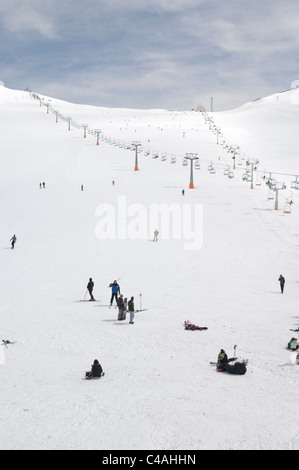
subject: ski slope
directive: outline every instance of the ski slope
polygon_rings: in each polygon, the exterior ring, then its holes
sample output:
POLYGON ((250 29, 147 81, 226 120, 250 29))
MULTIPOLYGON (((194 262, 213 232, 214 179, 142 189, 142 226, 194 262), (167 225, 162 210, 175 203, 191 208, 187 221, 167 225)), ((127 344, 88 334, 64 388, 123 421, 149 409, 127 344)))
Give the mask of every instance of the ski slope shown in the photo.
POLYGON ((1 450, 15 449, 189 450, 218 449, 299 450, 298 409, 298 368, 286 346, 299 324, 298 307, 298 281, 299 220, 298 197, 289 185, 298 171, 298 90, 273 96, 228 112, 211 114, 229 144, 240 146, 233 180, 224 175, 225 168, 232 165, 231 155, 219 143, 200 112, 157 110, 112 109, 73 104, 40 95, 42 102, 25 92, 0 87, 1 168, 0 177, 1 258, 0 283, 1 288, 0 323, 1 338, 17 342, 1 350, 1 405, 0 418, 3 431, 0 442, 1 450), (130 224, 135 203, 148 214, 151 204, 203 207, 203 245, 198 250, 186 250, 185 239, 162 238, 162 232, 157 243, 153 243, 152 227, 148 224, 145 237, 128 237, 103 240, 98 237, 99 207, 119 208, 119 200, 126 201, 129 216, 123 223, 130 224), (287 189, 279 193, 279 210, 275 210, 264 181, 253 189, 241 179, 247 167, 245 156, 260 159, 254 182, 265 170, 287 174, 275 176, 287 183, 287 189), (117 309, 108 308, 111 293, 108 285, 117 278, 125 297, 135 296, 135 308, 139 309, 140 297, 145 311, 136 313, 134 325, 117 321, 117 309), (249 359, 247 375, 239 376, 217 373, 209 361, 215 361, 222 347, 232 357, 235 344, 239 358, 249 359), (84 137, 82 128, 68 127, 67 122, 48 112, 45 103, 74 121, 102 131, 99 146, 94 135, 84 137), (201 169, 194 171, 194 189, 188 189, 190 168, 182 165, 185 153, 198 153, 201 169), (97 382, 83 380, 85 372, 97 357, 107 374, 97 382), (139 141, 144 149, 138 155, 139 171, 134 171, 135 152, 118 145, 139 141), (99 302, 82 302, 90 276, 95 282, 94 296, 99 302), (184 331, 184 320, 208 327, 207 331, 184 331), (294 201, 291 214, 284 213, 285 200, 291 195, 294 201), (280 293, 278 278, 281 273, 286 277, 285 294, 280 293), (15 232, 18 239, 12 251, 9 240, 15 232), (208 172, 210 162, 215 165, 216 174, 208 172), (176 155, 176 164, 169 163, 172 155, 176 155), (160 158, 151 158, 156 151, 160 158))

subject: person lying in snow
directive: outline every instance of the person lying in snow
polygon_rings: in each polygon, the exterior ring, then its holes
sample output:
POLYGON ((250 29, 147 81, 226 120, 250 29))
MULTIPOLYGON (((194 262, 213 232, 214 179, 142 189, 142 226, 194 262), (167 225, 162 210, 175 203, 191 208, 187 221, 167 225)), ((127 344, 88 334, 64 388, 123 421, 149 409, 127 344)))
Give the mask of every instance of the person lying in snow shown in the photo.
POLYGON ((189 320, 184 322, 185 330, 190 330, 194 331, 195 330, 205 330, 209 328, 205 327, 201 327, 196 325, 192 323, 189 320))
POLYGON ((218 359, 216 368, 218 372, 228 372, 229 374, 240 375, 244 375, 247 371, 246 365, 246 361, 241 361, 233 362, 236 361, 236 358, 227 359, 229 358, 223 349, 222 348, 218 356, 218 359), (230 363, 234 362, 234 363, 230 365, 230 363))

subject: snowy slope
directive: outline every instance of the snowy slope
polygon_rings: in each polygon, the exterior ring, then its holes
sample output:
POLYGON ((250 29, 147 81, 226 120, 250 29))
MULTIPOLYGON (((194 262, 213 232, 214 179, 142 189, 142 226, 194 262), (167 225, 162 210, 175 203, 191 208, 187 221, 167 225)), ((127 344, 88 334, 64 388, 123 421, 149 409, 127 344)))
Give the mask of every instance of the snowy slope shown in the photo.
MULTIPOLYGON (((252 189, 241 179, 246 168, 244 160, 236 167, 234 180, 222 174, 225 167, 232 164, 231 156, 219 145, 200 113, 97 108, 43 97, 54 109, 80 123, 85 123, 112 139, 96 145, 96 137, 90 134, 84 139, 82 129, 68 128, 66 121, 55 122, 55 116, 27 93, 0 87, 1 161, 0 186, 0 206, 2 247, 0 279, 1 293, 0 313, 2 338, 17 342, 1 352, 1 422, 5 431, 0 442, 0 449, 189 449, 299 449, 297 409, 298 368, 285 348, 293 333, 289 329, 298 327, 298 208, 295 202, 291 214, 284 214, 281 194, 279 210, 275 211, 265 183, 252 189), (149 227, 145 239, 101 240, 96 236, 98 206, 109 205, 117 210, 120 198, 126 197, 127 206, 140 204, 148 214, 150 204, 204 205, 203 248, 193 251, 185 250, 185 240, 161 239, 155 244, 149 227), (134 296, 136 309, 142 292, 142 306, 149 309, 136 314, 134 325, 117 321, 117 310, 107 308, 110 297, 109 283, 117 278, 124 296, 134 296), (221 347, 232 357, 234 345, 238 345, 238 356, 249 360, 248 373, 241 377, 218 373, 208 362, 216 360, 221 347), (183 155, 198 152, 202 169, 194 171, 195 189, 188 190, 189 168, 182 165, 183 155), (140 141, 150 155, 139 154, 139 172, 134 171, 134 151, 112 145, 112 140, 124 142, 140 141), (96 357, 107 373, 100 381, 82 381, 84 373, 96 357), (89 277, 94 278, 96 303, 82 302, 89 277), (184 331, 183 322, 188 319, 197 324, 209 327, 208 331, 184 331), (277 280, 280 273, 286 276, 286 292, 281 296, 277 280), (15 232, 18 238, 14 252, 10 248, 9 239, 15 232), (207 169, 212 160, 217 174, 210 174, 207 169), (170 157, 177 155, 177 163, 170 165, 170 157), (161 161, 161 153, 167 153, 167 161, 161 161), (40 189, 39 184, 44 181, 47 188, 40 189), (151 158, 156 150, 160 158, 151 158)), ((237 144, 250 156, 258 156, 263 168, 297 174, 299 167, 296 157, 298 138, 292 123, 298 124, 298 90, 281 98, 279 109, 274 97, 225 113, 215 113, 213 117, 232 144, 237 144), (292 150, 281 162, 281 153, 286 141, 292 150)))

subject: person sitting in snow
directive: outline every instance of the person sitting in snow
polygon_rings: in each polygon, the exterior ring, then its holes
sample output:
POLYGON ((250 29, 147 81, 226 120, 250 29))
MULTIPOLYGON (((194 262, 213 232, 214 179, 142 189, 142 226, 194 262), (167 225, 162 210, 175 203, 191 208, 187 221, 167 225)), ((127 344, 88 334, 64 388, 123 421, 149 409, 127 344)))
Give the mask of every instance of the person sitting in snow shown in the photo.
POLYGON ((93 365, 91 366, 91 370, 86 372, 86 378, 92 378, 96 377, 99 378, 103 375, 103 371, 102 367, 97 359, 95 359, 93 365))

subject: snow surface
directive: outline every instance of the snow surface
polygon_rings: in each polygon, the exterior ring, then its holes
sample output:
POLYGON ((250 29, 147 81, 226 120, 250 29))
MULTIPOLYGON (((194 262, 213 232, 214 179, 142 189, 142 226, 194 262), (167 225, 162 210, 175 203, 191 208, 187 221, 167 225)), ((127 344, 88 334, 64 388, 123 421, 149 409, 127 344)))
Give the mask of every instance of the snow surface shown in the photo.
MULTIPOLYGON (((289 187, 293 177, 276 175, 279 181, 286 181, 288 188, 279 193, 279 210, 274 211, 274 200, 268 200, 268 189, 264 182, 252 190, 241 178, 246 169, 246 158, 259 158, 258 170, 299 174, 298 150, 299 90, 275 95, 228 112, 210 114, 231 145, 241 146, 233 180, 223 174, 226 165, 232 165, 231 154, 216 142, 216 136, 199 112, 115 109, 76 105, 44 96, 54 109, 80 123, 85 123, 119 142, 140 141, 150 155, 139 154, 139 171, 134 171, 135 152, 101 141, 99 147, 93 134, 83 138, 83 129, 68 128, 65 121, 59 120, 28 93, 0 87, 1 169, 0 178, 1 256, 0 287, 1 338, 17 342, 0 351, 1 390, 1 449, 100 449, 104 450, 299 449, 298 410, 298 368, 286 346, 299 324, 298 291, 299 216, 298 197, 289 187), (200 250, 186 251, 183 239, 161 239, 155 244, 150 229, 146 239, 100 240, 96 235, 97 209, 102 203, 117 207, 120 196, 126 198, 128 205, 140 203, 146 210, 154 203, 204 205, 203 246, 200 250), (135 298, 135 307, 139 308, 140 293, 145 311, 135 314, 135 325, 117 321, 117 310, 107 308, 110 297, 109 283, 118 278, 123 295, 135 298), (236 344, 238 357, 250 360, 246 376, 234 376, 217 372, 209 361, 215 361, 221 347, 232 357, 236 344), (182 166, 183 156, 190 152, 198 153, 202 169, 194 171, 195 189, 189 190, 189 167, 182 166), (107 374, 98 381, 83 381, 84 374, 97 357, 107 374), (96 303, 82 302, 89 277, 94 278, 96 303), (207 331, 184 331, 184 320, 208 327, 207 331), (288 196, 294 200, 291 215, 283 212, 288 196), (286 277, 285 294, 280 293, 278 278, 281 273, 286 277), (14 250, 10 249, 10 238, 15 233, 18 239, 14 250), (211 160, 216 165, 216 175, 206 171, 211 160), (170 155, 177 155, 177 163, 170 164, 170 155), (161 161, 162 152, 167 154, 167 161, 161 161), (156 150, 160 158, 151 158, 156 150), (44 180, 46 189, 38 187, 44 180)), ((255 172, 255 183, 262 174, 255 172)))

